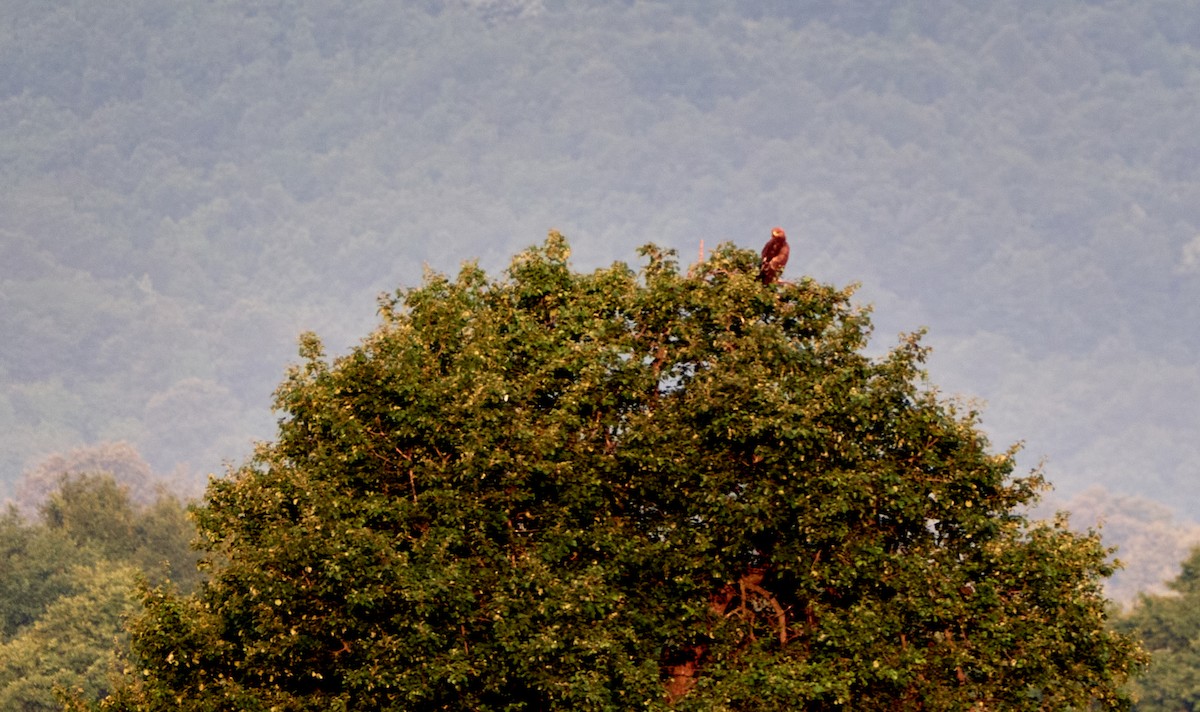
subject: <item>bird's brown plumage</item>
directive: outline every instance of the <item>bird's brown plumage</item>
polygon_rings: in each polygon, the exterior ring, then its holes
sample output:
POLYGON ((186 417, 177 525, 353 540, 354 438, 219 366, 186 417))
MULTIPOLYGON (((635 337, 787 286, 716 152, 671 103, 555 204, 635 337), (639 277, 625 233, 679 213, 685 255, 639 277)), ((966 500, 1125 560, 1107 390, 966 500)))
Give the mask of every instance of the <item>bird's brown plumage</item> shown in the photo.
POLYGON ((777 281, 787 263, 790 251, 784 231, 777 227, 772 230, 771 237, 762 250, 762 257, 759 278, 765 284, 770 284, 777 281))

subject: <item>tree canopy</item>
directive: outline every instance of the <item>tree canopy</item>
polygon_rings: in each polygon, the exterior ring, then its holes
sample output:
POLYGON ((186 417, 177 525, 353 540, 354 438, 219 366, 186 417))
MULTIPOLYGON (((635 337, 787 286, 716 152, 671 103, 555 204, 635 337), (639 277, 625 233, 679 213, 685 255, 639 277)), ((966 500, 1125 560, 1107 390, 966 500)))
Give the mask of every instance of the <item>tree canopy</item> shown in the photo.
POLYGON ((1153 658, 1145 674, 1135 685, 1139 700, 1137 707, 1138 711, 1159 712, 1196 709, 1200 704, 1200 597, 1200 548, 1194 548, 1183 564, 1180 574, 1168 584, 1169 593, 1143 596, 1128 615, 1117 621, 1118 628, 1139 637, 1153 658))
POLYGON ((446 710, 809 709, 1118 709, 1126 703, 1120 688, 1141 657, 1133 641, 1108 629, 1100 583, 1113 569, 1097 536, 1072 533, 1061 523, 1031 523, 1019 512, 1042 485, 1038 473, 1014 477, 1012 451, 992 452, 972 413, 939 396, 922 375, 924 349, 913 335, 879 358, 865 354, 871 321, 846 290, 803 279, 763 287, 756 279, 757 255, 726 244, 685 273, 669 251, 647 245, 640 273, 621 263, 584 275, 571 270, 567 241, 555 232, 543 244, 518 254, 501 280, 468 263, 454 279, 430 272, 421 286, 381 299, 381 323, 357 348, 330 363, 315 334, 302 337, 302 357, 277 390, 278 434, 239 469, 211 482, 197 518, 210 558, 211 579, 193 596, 149 588, 131 632, 135 672, 100 706, 105 709, 442 709, 446 710))
POLYGON ((105 695, 112 672, 127 649, 126 618, 137 610, 136 582, 164 583, 169 579, 178 590, 190 592, 199 582, 195 551, 189 546, 196 533, 180 500, 160 490, 154 499, 131 494, 129 485, 107 471, 76 472, 71 465, 95 460, 83 456, 73 463, 71 457, 48 460, 33 488, 55 485, 36 502, 37 520, 30 521, 13 505, 0 517, 0 709, 41 710, 63 709, 54 691, 60 689, 92 697, 105 695))

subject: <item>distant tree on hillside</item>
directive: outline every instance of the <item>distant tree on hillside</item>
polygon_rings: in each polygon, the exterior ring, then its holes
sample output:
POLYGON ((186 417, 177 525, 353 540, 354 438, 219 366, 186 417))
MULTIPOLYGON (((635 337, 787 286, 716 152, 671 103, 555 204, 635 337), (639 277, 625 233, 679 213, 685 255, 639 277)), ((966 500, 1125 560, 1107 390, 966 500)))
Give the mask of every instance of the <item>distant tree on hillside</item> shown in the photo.
POLYGON ((1175 511, 1165 505, 1143 497, 1113 492, 1096 485, 1065 500, 1049 497, 1030 512, 1032 517, 1051 516, 1055 510, 1068 511, 1074 529, 1102 528, 1105 543, 1116 548, 1122 567, 1104 584, 1107 597, 1124 606, 1132 605, 1140 594, 1162 594, 1168 591, 1168 583, 1179 574, 1181 563, 1193 548, 1200 544, 1200 526, 1194 522, 1180 519, 1175 511))
POLYGON ((59 488, 66 477, 88 474, 108 473, 115 482, 127 488, 127 492, 134 502, 145 503, 152 501, 156 493, 154 486, 155 479, 150 466, 136 449, 128 442, 102 442, 75 448, 65 453, 54 453, 44 458, 35 466, 26 471, 16 486, 15 501, 20 511, 31 517, 44 503, 49 495, 59 488))
POLYGON ((15 634, 17 630, 34 622, 42 613, 48 604, 59 597, 74 591, 76 582, 72 575, 73 568, 86 564, 91 557, 62 531, 30 526, 11 508, 0 520, 0 639, 6 639, 15 634))
POLYGON ((197 553, 189 546, 196 533, 181 501, 165 493, 149 504, 134 503, 127 489, 108 474, 74 474, 61 477, 58 488, 48 493, 34 522, 24 518, 12 507, 0 520, 0 710, 62 709, 55 696, 56 687, 92 699, 105 695, 119 659, 127 655, 126 619, 137 608, 137 581, 164 583, 169 580, 181 590, 192 591, 198 586, 197 553))
POLYGON ((566 241, 554 232, 543 246, 520 253, 499 282, 468 265, 454 281, 438 275, 382 304, 382 323, 356 350, 330 364, 313 334, 302 339, 303 358, 278 389, 279 436, 236 472, 212 483, 197 517, 214 561, 211 581, 193 596, 148 589, 131 632, 135 671, 98 708, 111 710, 328 709, 463 710, 1118 709, 1126 705, 1121 686, 1140 658, 1133 640, 1108 630, 1100 581, 1112 571, 1097 536, 1072 534, 1063 523, 1032 524, 1016 509, 1034 498, 1040 477, 1012 477, 1012 454, 990 452, 973 416, 940 399, 922 382, 923 349, 912 336, 879 360, 863 355, 870 324, 845 291, 802 279, 786 285, 760 285, 756 253, 725 246, 684 275, 668 252, 649 246, 640 278, 622 263, 587 275, 570 270, 566 241))
POLYGON ((13 637, 0 642, 0 709, 27 712, 62 710, 64 705, 56 698, 56 689, 93 698, 104 696, 120 659, 114 654, 126 645, 125 620, 138 609, 135 588, 138 571, 130 565, 105 563, 77 568, 71 572, 76 591, 53 601, 36 621, 13 637))
POLYGON ((58 490, 49 496, 40 511, 41 522, 50 530, 63 532, 77 547, 91 548, 98 558, 132 563, 152 581, 162 581, 169 577, 178 585, 189 590, 200 580, 197 568, 198 554, 191 546, 195 531, 182 502, 164 490, 152 504, 134 504, 125 488, 106 475, 65 477, 58 490))
POLYGON ((1181 573, 1168 584, 1169 593, 1142 596, 1130 613, 1117 621, 1116 628, 1141 639, 1152 660, 1144 676, 1133 685, 1139 699, 1136 708, 1139 712, 1171 712, 1200 709, 1200 546, 1183 563, 1181 573))

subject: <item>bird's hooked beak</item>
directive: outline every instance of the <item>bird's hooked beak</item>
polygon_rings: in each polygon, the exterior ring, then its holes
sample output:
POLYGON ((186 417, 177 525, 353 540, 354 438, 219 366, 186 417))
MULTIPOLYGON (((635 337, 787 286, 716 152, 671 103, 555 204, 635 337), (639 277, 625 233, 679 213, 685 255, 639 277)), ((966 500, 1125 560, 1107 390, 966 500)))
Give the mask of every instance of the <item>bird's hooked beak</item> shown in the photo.
POLYGON ((781 238, 786 236, 782 228, 777 227, 772 230, 771 236, 781 238))

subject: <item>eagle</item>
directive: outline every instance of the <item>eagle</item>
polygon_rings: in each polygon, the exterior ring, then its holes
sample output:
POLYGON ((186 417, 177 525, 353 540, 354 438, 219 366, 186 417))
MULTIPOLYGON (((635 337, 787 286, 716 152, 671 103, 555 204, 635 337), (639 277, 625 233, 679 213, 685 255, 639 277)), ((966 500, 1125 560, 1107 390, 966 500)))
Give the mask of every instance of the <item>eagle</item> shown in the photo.
POLYGON ((788 261, 790 250, 785 233, 782 228, 776 227, 772 230, 771 237, 762 250, 759 277, 763 284, 771 284, 777 281, 788 261))

